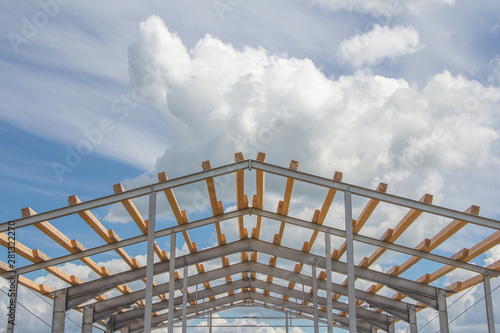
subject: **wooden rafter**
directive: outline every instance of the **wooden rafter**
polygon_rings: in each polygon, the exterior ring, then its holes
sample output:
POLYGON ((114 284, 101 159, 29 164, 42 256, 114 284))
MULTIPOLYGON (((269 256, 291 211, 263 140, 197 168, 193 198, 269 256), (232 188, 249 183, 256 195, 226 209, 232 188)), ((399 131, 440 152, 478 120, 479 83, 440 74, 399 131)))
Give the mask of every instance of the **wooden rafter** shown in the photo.
MULTIPOLYGON (((178 224, 179 225, 185 224, 189 223, 189 219, 184 209, 181 212, 178 202, 174 193, 172 189, 169 188, 164 190, 164 193, 167 199, 178 224)), ((192 242, 188 232, 184 230, 182 233, 189 251, 190 253, 194 253, 198 251, 195 242, 192 242)), ((159 172, 158 175, 159 182, 164 182, 169 180, 165 172, 159 172)), ((205 272, 203 264, 196 264, 195 266, 199 275, 205 272)), ((210 288, 210 283, 204 283, 204 288, 210 288)), ((177 271, 175 276, 178 276, 177 271)))
MULTIPOLYGON (((295 182, 295 178, 288 177, 286 183, 284 197, 284 199, 278 203, 277 213, 281 215, 288 215, 289 208, 291 200, 293 190, 295 182)), ((279 231, 278 233, 274 235, 273 243, 279 245, 281 244, 284 231, 285 227, 285 222, 281 221, 279 231)), ((290 163, 289 169, 296 171, 298 168, 298 162, 293 160, 290 163)), ((278 256, 271 257, 269 262, 269 266, 275 267, 277 262, 278 256)), ((267 282, 272 283, 273 281, 273 276, 268 274, 267 282)), ((269 291, 267 290, 263 292, 265 295, 269 295, 269 291)))
MULTIPOLYGON (((433 237, 430 239, 425 239, 415 247, 416 249, 427 252, 431 252, 466 225, 468 223, 458 220, 453 220, 433 237)), ((388 274, 395 276, 398 276, 402 274, 423 258, 420 257, 412 256, 401 265, 395 266, 388 270, 388 274)), ((382 289, 385 286, 381 284, 373 284, 366 290, 372 293, 376 293, 382 289)), ((471 206, 464 212, 478 216, 480 208, 477 206, 471 206)), ((356 305, 360 306, 363 302, 358 300, 356 305)))
MULTIPOLYGON (((206 179, 207 190, 209 195, 212 212, 213 216, 221 215, 224 211, 222 203, 223 202, 217 201, 217 197, 215 189, 215 185, 214 181, 212 177, 206 179)), ((218 220, 215 224, 216 231, 218 243, 220 245, 226 244, 226 239, 225 235, 221 231, 220 223, 218 220)), ((203 161, 202 164, 202 168, 204 171, 212 169, 209 161, 203 161)), ((221 260, 223 266, 229 266, 229 259, 222 255, 221 260)), ((225 277, 227 283, 233 282, 230 275, 225 277)), ((235 291, 230 291, 228 295, 233 295, 235 291)))
MULTIPOLYGON (((92 212, 86 210, 77 213, 106 243, 111 244, 122 239, 117 235, 115 231, 111 229, 107 230, 92 212)), ((120 247, 114 250, 127 264, 130 268, 135 269, 142 267, 135 258, 131 258, 128 254, 123 248, 120 247)), ((73 205, 81 203, 81 200, 75 195, 68 197, 69 205, 73 205)), ((162 299, 166 299, 166 296, 163 294, 158 296, 162 299)), ((146 277, 141 280, 146 284, 146 277)), ((153 280, 153 285, 157 285, 156 284, 153 280)))
MULTIPOLYGON (((133 220, 137 225, 143 234, 147 234, 147 223, 142 216, 131 199, 128 199, 121 202, 124 207, 127 211, 133 220)), ((159 246, 155 240, 154 245, 154 250, 156 254, 161 261, 165 261, 168 260, 168 256, 165 250, 161 250, 159 246)), ((121 193, 125 191, 124 187, 120 184, 113 185, 114 193, 121 193)))

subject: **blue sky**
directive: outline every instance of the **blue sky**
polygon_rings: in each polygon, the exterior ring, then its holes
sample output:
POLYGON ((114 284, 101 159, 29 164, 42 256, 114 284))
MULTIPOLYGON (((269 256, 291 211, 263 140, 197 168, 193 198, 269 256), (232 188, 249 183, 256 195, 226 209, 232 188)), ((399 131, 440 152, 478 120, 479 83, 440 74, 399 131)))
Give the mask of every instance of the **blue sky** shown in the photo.
MULTIPOLYGON (((291 159, 300 161, 300 170, 330 178, 336 170, 344 172, 344 181, 374 189, 380 181, 389 183, 388 192, 417 199, 425 193, 434 194, 434 203, 463 211, 472 204, 481 206, 481 215, 500 219, 498 202, 500 142, 500 6, 497 1, 474 2, 457 0, 425 1, 351 1, 331 0, 263 1, 108 1, 105 5, 96 1, 43 0, 39 1, 0 1, 0 160, 0 220, 6 221, 20 217, 20 209, 29 206, 40 212, 67 205, 67 196, 75 194, 84 201, 113 193, 112 185, 121 182, 127 189, 155 182, 157 172, 166 171, 170 178, 201 171, 201 161, 210 160, 213 167, 231 163, 235 152, 243 151, 245 158, 255 158, 258 151, 266 152, 268 162, 286 167, 291 159)), ((293 214, 308 219, 321 197, 306 187, 293 214)), ((121 209, 99 212, 107 228, 123 228, 129 221, 121 209)), ((282 183, 270 183, 266 200, 270 211, 282 195, 282 183)), ((218 193, 226 209, 234 205, 232 191, 218 193)), ((486 234, 478 231, 474 237, 459 236, 457 242, 477 243, 486 234)), ((479 260, 499 260, 498 246, 479 260)), ((417 230, 419 239, 433 235, 423 227, 417 230)), ((189 212, 191 220, 208 212, 204 209, 189 212)), ((179 192, 180 200, 188 203, 190 192, 179 192)), ((383 233, 383 226, 373 226, 370 232, 383 233)), ((139 208, 146 214, 145 202, 137 202, 139 208)))

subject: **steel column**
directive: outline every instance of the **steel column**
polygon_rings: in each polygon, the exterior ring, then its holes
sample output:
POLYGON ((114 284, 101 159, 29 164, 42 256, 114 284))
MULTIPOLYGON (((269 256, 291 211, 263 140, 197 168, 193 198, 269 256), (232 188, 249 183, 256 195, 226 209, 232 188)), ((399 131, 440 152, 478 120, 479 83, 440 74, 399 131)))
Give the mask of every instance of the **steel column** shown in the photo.
POLYGON ((412 304, 408 304, 409 316, 409 325, 410 333, 417 333, 418 331, 417 327, 417 323, 416 306, 412 304))
POLYGON ((318 302, 318 297, 317 292, 318 294, 317 281, 316 270, 316 266, 315 262, 312 266, 312 275, 313 295, 313 305, 314 325, 314 333, 319 333, 319 321, 318 302))
POLYGON ((83 312, 82 325, 82 333, 92 333, 93 329, 93 322, 94 322, 93 318, 94 308, 94 304, 91 304, 84 306, 83 312))
POLYGON ((169 307, 168 318, 168 333, 173 333, 174 315, 174 309, 175 287, 175 266, 176 244, 176 235, 174 232, 170 237, 170 251, 169 274, 169 296, 168 303, 169 307))
POLYGON ((208 327, 209 325, 209 333, 212 333, 212 314, 210 311, 209 316, 208 320, 209 324, 208 327))
POLYGON ((346 236, 346 250, 347 268, 348 290, 349 319, 349 333, 357 333, 356 320, 356 311, 355 288, 354 256, 353 234, 352 213, 352 200, 350 191, 344 191, 345 214, 346 236))
POLYGON ((285 313, 285 332, 288 333, 289 333, 289 329, 288 316, 289 316, 288 313, 285 313))
POLYGON ((16 306, 17 302, 18 284, 18 276, 17 271, 14 271, 12 276, 7 279, 10 283, 9 284, 9 289, 10 303, 7 307, 7 333, 14 333, 14 329, 16 316, 16 306))
POLYGON ((488 274, 486 273, 487 274, 483 274, 483 280, 485 299, 486 310, 488 326, 488 332, 491 333, 495 333, 495 324, 492 301, 491 292, 490 278, 488 274))
POLYGON ((186 333, 187 331, 187 304, 188 286, 188 282, 187 278, 188 274, 188 266, 185 266, 183 272, 183 296, 182 301, 183 299, 182 306, 182 333, 186 333))
POLYGON ((332 304, 332 289, 331 278, 332 274, 331 261, 331 238, 329 233, 325 233, 325 248, 326 270, 326 286, 327 308, 327 320, 328 325, 327 333, 333 333, 333 327, 332 304))
POLYGON ((151 333, 151 320, 152 314, 153 283, 154 251, 155 222, 156 212, 156 192, 151 192, 149 195, 148 239, 147 244, 147 255, 146 282, 145 297, 144 320, 144 333, 151 333))
POLYGON ((66 305, 66 301, 67 289, 62 289, 54 292, 54 303, 53 307, 52 326, 51 333, 57 333, 64 332, 65 322, 66 305))
POLYGON ((438 309, 439 315, 439 320, 440 332, 443 333, 449 333, 448 319, 447 308, 446 295, 446 291, 442 289, 438 289, 437 292, 438 309))
POLYGON ((395 333, 395 326, 394 322, 392 322, 388 324, 389 328, 388 332, 391 333, 395 333))

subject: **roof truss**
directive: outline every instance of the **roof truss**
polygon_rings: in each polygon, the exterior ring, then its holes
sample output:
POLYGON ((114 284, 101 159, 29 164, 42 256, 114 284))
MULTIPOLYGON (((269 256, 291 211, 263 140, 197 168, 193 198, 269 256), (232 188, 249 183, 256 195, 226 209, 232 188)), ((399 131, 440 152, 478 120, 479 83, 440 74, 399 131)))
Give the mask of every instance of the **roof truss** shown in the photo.
MULTIPOLYGON (((395 319, 411 323, 416 304, 421 308, 428 307, 442 311, 443 296, 482 282, 484 276, 495 277, 500 275, 499 260, 486 268, 468 262, 500 242, 500 221, 478 216, 479 207, 473 206, 463 212, 432 205, 432 196, 426 195, 419 201, 404 198, 385 193, 387 186, 381 183, 376 191, 340 182, 343 174, 337 172, 331 180, 297 171, 298 163, 293 160, 288 169, 265 163, 265 155, 260 152, 256 160, 244 160, 242 154, 238 153, 233 164, 212 169, 208 161, 202 162, 203 172, 169 180, 164 172, 159 174, 159 183, 127 191, 119 183, 113 187, 116 194, 82 203, 75 195, 69 198, 70 206, 39 214, 30 208, 22 209, 23 218, 0 224, 0 232, 8 231, 11 224, 19 228, 33 225, 71 253, 51 259, 37 249, 32 250, 18 242, 16 251, 34 263, 17 269, 19 283, 51 298, 64 294, 63 304, 64 310, 81 309, 93 299, 91 317, 93 322, 106 320, 109 330, 126 328, 131 332, 144 330, 144 308, 149 306, 153 315, 150 325, 159 326, 179 320, 183 317, 193 318, 201 311, 225 309, 247 303, 298 313, 308 318, 325 319, 342 327, 352 326, 353 316, 358 330, 371 332, 373 326, 388 332, 395 319), (340 260, 347 249, 349 258, 349 226, 344 230, 324 224, 337 191, 368 198, 368 202, 352 225, 352 241, 378 247, 370 257, 365 257, 358 265, 340 260), (167 228, 148 234, 148 224, 134 204, 133 198, 164 192, 177 223, 174 227, 167 228), (294 186, 297 180, 327 189, 327 194, 321 208, 316 210, 311 221, 289 216, 294 186), (190 222, 186 212, 181 209, 174 192, 176 188, 204 181, 213 216, 190 222), (395 243, 396 239, 423 213, 449 218, 454 220, 431 239, 424 239, 415 249, 395 243), (120 202, 142 233, 138 236, 122 239, 112 230, 107 230, 90 210, 120 202), (359 234, 380 201, 410 209, 400 222, 378 239, 359 234), (490 236, 470 249, 462 249, 451 257, 430 253, 468 223, 495 230, 490 236), (79 240, 71 240, 48 221, 77 214, 105 241, 105 245, 86 249, 79 240), (286 181, 284 199, 279 202, 276 213, 264 209, 265 181, 266 173, 284 177, 286 181), (215 178, 230 174, 235 175, 237 210, 224 213, 223 203, 217 199, 215 178), (22 275, 43 268, 68 283, 68 287, 54 294, 49 286, 38 285, 22 275), (101 277, 96 280, 84 282, 59 270, 56 265, 79 259, 101 277), (170 258, 168 253, 160 248, 155 239, 182 233, 190 254, 170 258), (189 230, 214 224, 218 245, 199 251, 190 237, 189 230), (114 274, 110 270, 95 263, 90 256, 113 250, 129 265, 130 270, 114 274), (282 246, 284 231, 287 224, 313 231, 310 239, 299 249, 282 246), (124 251, 125 246, 151 241, 150 264, 154 253, 158 259, 156 264, 142 267, 124 251), (388 250, 411 255, 408 260, 384 273, 368 268, 388 250), (447 291, 428 284, 458 268, 478 273, 476 277, 450 285, 447 291), (415 281, 399 277, 403 273, 422 259, 430 260, 445 265, 436 271, 425 274, 415 281), (311 250, 319 234, 344 238, 344 243, 330 254, 320 255, 312 254, 311 250), (148 282, 147 277, 184 268, 195 265, 197 273, 181 279, 179 272, 175 271, 169 283, 148 282), (270 243, 260 239, 264 219, 280 222, 279 231, 270 243), (221 221, 237 220, 239 239, 228 243, 221 227, 221 221), (255 170, 255 194, 250 204, 244 189, 245 170, 255 170), (352 274, 353 278, 373 282, 366 292, 349 286, 347 277, 352 274), (352 315, 352 307, 339 300, 343 296, 354 297, 357 306, 367 303, 376 310, 358 308, 352 315), (296 263, 295 269, 289 270, 277 267, 278 257, 296 263), (326 283, 325 278, 333 273, 347 276, 343 283, 326 283), (221 259, 221 267, 207 272, 203 264, 214 259, 221 259), (312 277, 300 273, 304 265, 322 270, 312 277), (245 227, 245 218, 256 216, 256 225, 250 233, 245 227), (376 293, 385 286, 397 292, 391 298, 376 293), (147 288, 133 290, 127 285, 143 279, 147 288), (122 295, 107 298, 104 294, 115 287, 122 295), (259 263, 259 253, 270 256, 269 264, 259 263), (192 294, 186 287, 203 285, 204 289, 192 294), (240 262, 230 263, 228 257, 240 254, 240 262), (171 305, 168 300, 176 291, 181 293, 171 305), (288 281, 288 286, 274 283, 274 278, 288 281), (297 290, 297 285, 311 287, 309 292, 297 290), (150 295, 159 297, 160 301, 155 303, 148 296, 148 287, 150 295), (317 294, 326 292, 334 293, 330 299, 317 294), (411 302, 402 302, 405 297, 411 298, 411 302)), ((0 275, 6 279, 13 274, 5 263, 0 263, 0 275)), ((0 244, 9 247, 6 234, 1 233, 0 244)), ((155 205, 150 220, 154 227, 155 205)))

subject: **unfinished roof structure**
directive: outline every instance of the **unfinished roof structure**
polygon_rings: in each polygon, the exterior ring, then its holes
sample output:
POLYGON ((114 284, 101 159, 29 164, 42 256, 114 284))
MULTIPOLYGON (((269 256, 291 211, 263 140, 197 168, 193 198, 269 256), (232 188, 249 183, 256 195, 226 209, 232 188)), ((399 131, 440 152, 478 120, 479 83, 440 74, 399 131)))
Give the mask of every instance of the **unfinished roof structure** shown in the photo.
MULTIPOLYGON (((472 206, 463 212, 432 205, 432 195, 425 194, 420 200, 413 200, 386 193, 386 185, 381 183, 375 191, 342 182, 342 173, 337 172, 329 179, 297 171, 298 163, 294 161, 286 168, 265 163, 265 154, 259 153, 256 159, 244 160, 242 153, 237 153, 233 164, 212 168, 208 161, 202 163, 201 172, 169 180, 164 172, 159 174, 159 182, 127 191, 121 184, 114 185, 114 195, 82 202, 75 196, 69 197, 69 206, 38 214, 29 207, 22 210, 22 218, 0 224, 0 244, 11 250, 13 243, 9 233, 14 228, 37 228, 68 252, 52 258, 27 244, 15 243, 15 254, 31 262, 21 267, 12 267, 6 262, 0 262, 1 276, 16 286, 21 285, 53 300, 52 332, 64 332, 66 312, 75 309, 82 312, 82 332, 92 332, 94 326, 110 332, 147 332, 165 326, 170 333, 178 326, 186 333, 190 319, 239 307, 260 307, 286 313, 287 317, 310 319, 316 333, 321 325, 332 332, 334 326, 354 332, 394 331, 394 322, 407 322, 409 332, 418 332, 417 312, 426 308, 435 309, 441 332, 449 332, 447 297, 479 284, 484 284, 488 330, 494 332, 493 304, 489 279, 500 276, 500 259, 485 267, 470 262, 500 242, 500 221, 478 216, 479 207, 472 206), (94 211, 112 206, 123 206, 137 226, 137 234, 121 238, 116 231, 106 229, 94 211), (174 192, 183 191, 188 194, 191 186, 203 186, 203 197, 211 208, 211 215, 192 221, 174 192), (450 244, 458 250, 454 255, 444 256, 437 249, 465 226, 487 231, 487 237, 470 248, 462 248, 462 244, 450 244), (292 194, 298 183, 308 187, 305 192, 324 197, 312 210, 314 215, 308 220, 290 214, 293 205, 292 194), (412 246, 396 241, 422 219, 432 222, 446 220, 445 226, 431 238, 417 239, 412 246), (62 263, 81 261, 97 274, 97 278, 84 282, 77 276, 68 274, 59 268, 62 263), (116 252, 130 268, 115 273, 96 263, 92 257, 116 252), (29 279, 26 275, 43 269, 65 282, 66 287, 57 290, 29 279), (71 222, 73 231, 90 225, 98 240, 72 239, 56 227, 71 222), (270 209, 264 206, 266 182, 276 186, 283 185, 284 196, 270 209), (436 282, 457 269, 474 273, 469 279, 438 287, 436 282), (380 221, 374 212, 379 205, 405 210, 399 220, 391 220, 386 214, 380 221), (404 254, 405 260, 389 269, 373 269, 385 256, 404 254), (127 253, 127 248, 140 245, 147 251, 146 264, 142 266, 127 253), (199 250, 191 237, 207 237, 215 229, 216 245, 199 250), (159 229, 160 212, 166 205, 177 224, 159 229), (362 232, 363 226, 382 224, 390 226, 383 234, 371 235, 362 232), (138 200, 149 203, 147 221, 136 206, 138 200), (218 199, 223 191, 225 199, 231 193, 233 200, 223 200, 237 206, 229 210, 218 199), (356 262, 355 247, 373 252, 356 262), (412 271, 424 274, 414 280, 404 273, 412 271), (217 182, 222 177, 231 178, 236 190, 226 182, 217 182), (238 233, 230 235, 228 226, 237 226, 238 233), (354 199, 363 208, 353 212, 354 199), (178 248, 187 248, 186 254, 175 254, 178 248), (160 245, 169 243, 169 252, 160 245)), ((9 323, 6 332, 14 332, 15 326, 9 323)), ((289 329, 288 319, 283 327, 289 329)))

